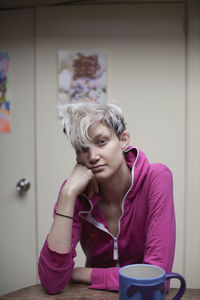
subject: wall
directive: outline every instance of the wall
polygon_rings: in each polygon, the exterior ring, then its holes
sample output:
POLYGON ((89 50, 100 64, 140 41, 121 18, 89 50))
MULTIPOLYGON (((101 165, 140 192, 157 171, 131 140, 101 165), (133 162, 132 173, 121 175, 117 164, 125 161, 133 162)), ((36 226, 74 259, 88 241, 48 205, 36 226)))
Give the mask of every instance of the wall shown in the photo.
POLYGON ((199 216, 200 206, 200 161, 200 134, 199 136, 200 120, 199 116, 200 110, 200 90, 199 86, 200 78, 200 2, 197 0, 193 1, 189 1, 188 10, 188 40, 187 47, 188 45, 187 54, 187 100, 186 123, 186 171, 185 176, 186 180, 185 193, 185 233, 184 237, 185 245, 185 261, 184 259, 185 270, 188 286, 200 288, 200 261, 199 257, 200 241, 200 236, 198 231, 200 227, 200 220, 199 216))

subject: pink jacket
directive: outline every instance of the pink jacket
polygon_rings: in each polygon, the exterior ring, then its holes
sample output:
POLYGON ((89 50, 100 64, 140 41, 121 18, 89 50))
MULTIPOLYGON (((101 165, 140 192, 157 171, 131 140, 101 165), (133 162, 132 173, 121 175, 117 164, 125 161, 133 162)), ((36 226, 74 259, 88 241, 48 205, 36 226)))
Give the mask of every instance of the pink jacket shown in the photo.
MULTIPOLYGON (((56 253, 49 248, 47 238, 41 251, 38 266, 39 275, 41 283, 46 291, 51 294, 56 294, 63 290, 69 281, 74 267, 74 258, 76 254, 75 248, 79 240, 86 256, 86 266, 93 268, 91 278, 91 285, 89 288, 115 291, 119 291, 119 268, 128 264, 141 263, 153 264, 164 268, 166 272, 170 272, 173 264, 175 245, 175 219, 173 197, 173 188, 172 175, 170 171, 165 165, 159 164, 149 164, 148 159, 142 151, 134 147, 129 147, 126 151, 126 162, 132 173, 132 183, 130 188, 124 197, 122 204, 122 214, 119 221, 119 231, 117 236, 115 237, 110 233, 105 219, 97 205, 100 200, 100 196, 96 193, 92 199, 88 199, 86 195, 82 194, 76 199, 73 224, 71 252, 64 254, 56 253)), ((56 209, 58 200, 53 208, 56 209)))

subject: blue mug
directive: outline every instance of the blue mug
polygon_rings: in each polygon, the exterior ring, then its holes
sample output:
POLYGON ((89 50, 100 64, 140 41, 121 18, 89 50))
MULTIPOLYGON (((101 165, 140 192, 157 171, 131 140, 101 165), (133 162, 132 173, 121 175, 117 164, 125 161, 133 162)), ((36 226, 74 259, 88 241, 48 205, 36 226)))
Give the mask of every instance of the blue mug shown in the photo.
POLYGON ((120 290, 119 299, 122 300, 165 300, 165 283, 167 279, 176 278, 180 280, 181 284, 180 288, 176 295, 172 300, 176 300, 180 299, 183 295, 186 287, 186 283, 183 277, 179 274, 175 273, 171 273, 167 274, 162 268, 152 265, 144 264, 133 264, 120 268, 119 273, 119 281, 120 285, 119 290, 120 290))

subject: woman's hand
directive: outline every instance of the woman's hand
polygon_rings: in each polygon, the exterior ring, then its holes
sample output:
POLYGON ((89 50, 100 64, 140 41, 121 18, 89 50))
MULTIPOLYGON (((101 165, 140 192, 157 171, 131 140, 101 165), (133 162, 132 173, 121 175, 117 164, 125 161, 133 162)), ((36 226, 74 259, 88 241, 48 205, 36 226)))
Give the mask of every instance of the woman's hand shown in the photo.
POLYGON ((91 276, 92 268, 76 267, 78 268, 74 268, 72 275, 72 277, 71 277, 73 281, 87 284, 91 284, 91 276))
POLYGON ((78 163, 77 163, 74 168, 64 187, 63 188, 62 192, 65 193, 66 189, 69 193, 73 193, 76 197, 77 196, 85 190, 86 190, 87 195, 90 199, 96 191, 97 193, 98 191, 98 184, 92 171, 82 164, 78 163))

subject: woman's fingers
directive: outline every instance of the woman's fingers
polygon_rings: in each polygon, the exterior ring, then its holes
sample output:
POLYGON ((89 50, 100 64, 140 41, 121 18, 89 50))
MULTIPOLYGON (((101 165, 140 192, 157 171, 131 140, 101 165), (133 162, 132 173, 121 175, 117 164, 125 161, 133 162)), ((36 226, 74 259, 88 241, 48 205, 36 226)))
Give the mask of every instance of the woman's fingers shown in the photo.
POLYGON ((82 164, 79 164, 77 163, 74 168, 71 174, 68 179, 67 184, 66 182, 66 187, 70 189, 70 191, 74 192, 75 194, 76 195, 77 195, 84 191, 87 187, 89 183, 92 179, 93 178, 93 174, 91 170, 86 167, 82 164))
POLYGON ((71 175, 68 179, 68 180, 67 184, 71 186, 69 187, 72 187, 72 190, 75 190, 77 195, 86 190, 86 192, 89 198, 93 198, 91 197, 95 194, 93 193, 98 193, 98 183, 91 169, 87 168, 84 164, 80 163, 77 163, 74 168, 71 175))

